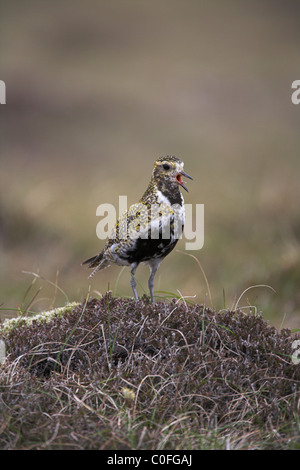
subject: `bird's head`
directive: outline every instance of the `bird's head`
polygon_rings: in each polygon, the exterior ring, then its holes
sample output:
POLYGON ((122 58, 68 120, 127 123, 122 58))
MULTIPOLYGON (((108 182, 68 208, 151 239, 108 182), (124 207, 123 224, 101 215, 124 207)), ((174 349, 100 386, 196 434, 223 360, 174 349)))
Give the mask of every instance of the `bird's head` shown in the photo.
POLYGON ((153 179, 157 182, 159 186, 168 186, 173 187, 178 185, 182 187, 187 191, 188 190, 184 183, 183 176, 192 180, 193 178, 183 171, 184 163, 180 159, 174 156, 166 156, 160 158, 155 162, 153 172, 153 179))

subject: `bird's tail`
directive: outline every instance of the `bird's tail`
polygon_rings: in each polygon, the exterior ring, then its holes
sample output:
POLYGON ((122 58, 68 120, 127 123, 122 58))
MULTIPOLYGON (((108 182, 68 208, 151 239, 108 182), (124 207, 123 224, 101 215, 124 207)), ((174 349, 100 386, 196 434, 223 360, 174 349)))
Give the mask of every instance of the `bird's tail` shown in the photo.
POLYGON ((108 260, 104 257, 103 258, 104 253, 102 250, 99 254, 86 260, 82 263, 81 264, 83 265, 88 264, 88 268, 94 268, 89 278, 93 277, 96 272, 110 266, 110 264, 108 260))

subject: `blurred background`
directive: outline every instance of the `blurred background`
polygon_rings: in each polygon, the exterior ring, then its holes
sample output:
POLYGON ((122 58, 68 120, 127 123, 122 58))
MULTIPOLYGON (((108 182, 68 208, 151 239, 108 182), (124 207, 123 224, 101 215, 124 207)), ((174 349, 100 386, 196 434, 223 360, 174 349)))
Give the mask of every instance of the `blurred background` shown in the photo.
MULTIPOLYGON (((291 103, 291 83, 300 78, 300 5, 298 1, 256 0, 251 2, 212 0, 151 0, 50 1, 46 2, 10 0, 1 4, 0 29, 0 79, 6 82, 6 105, 1 105, 0 224, 0 290, 1 318, 16 315, 19 308, 35 311, 65 304, 66 300, 77 301, 85 299, 90 285, 91 295, 103 294, 109 288, 118 295, 131 296, 129 269, 114 267, 100 272, 91 280, 81 262, 100 251, 105 243, 96 237, 96 207, 103 203, 118 204, 118 195, 127 195, 129 204, 136 202, 149 184, 154 160, 167 153, 184 159, 186 172, 195 178, 184 195, 186 203, 205 204, 205 240, 203 250, 187 252, 197 257, 207 277, 214 306, 219 309, 233 307, 245 289, 255 285, 270 285, 277 293, 265 287, 249 289, 238 303, 242 307, 255 305, 274 326, 300 328, 300 239, 299 186, 300 107, 291 103)), ((208 289, 200 267, 192 257, 174 250, 162 264, 156 278, 155 289, 194 297, 190 300, 209 305, 208 289)), ((138 293, 147 292, 148 267, 141 266, 137 271, 138 293)), ((185 241, 181 240, 176 247, 183 251, 185 241)))

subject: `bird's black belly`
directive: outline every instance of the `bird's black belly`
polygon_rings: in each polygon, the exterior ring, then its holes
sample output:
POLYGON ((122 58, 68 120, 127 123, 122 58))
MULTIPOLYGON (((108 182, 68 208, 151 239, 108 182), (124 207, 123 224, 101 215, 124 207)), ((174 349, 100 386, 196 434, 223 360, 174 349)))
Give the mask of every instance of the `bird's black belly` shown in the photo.
POLYGON ((137 238, 134 247, 128 250, 125 258, 130 264, 136 262, 138 263, 146 261, 157 258, 163 258, 169 254, 173 249, 177 243, 178 239, 147 239, 137 238))

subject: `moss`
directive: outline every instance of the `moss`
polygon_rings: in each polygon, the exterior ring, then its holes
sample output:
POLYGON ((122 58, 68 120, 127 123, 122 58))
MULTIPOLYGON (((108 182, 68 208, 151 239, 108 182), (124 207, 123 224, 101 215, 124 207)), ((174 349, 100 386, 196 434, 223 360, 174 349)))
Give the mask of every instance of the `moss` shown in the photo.
POLYGON ((42 323, 52 321, 55 316, 58 317, 70 312, 80 303, 74 302, 66 305, 66 306, 53 309, 49 311, 44 311, 34 315, 28 316, 20 316, 4 320, 0 326, 0 335, 4 336, 9 334, 17 327, 27 327, 33 324, 33 323, 42 324, 42 323))

